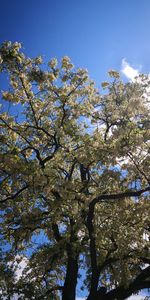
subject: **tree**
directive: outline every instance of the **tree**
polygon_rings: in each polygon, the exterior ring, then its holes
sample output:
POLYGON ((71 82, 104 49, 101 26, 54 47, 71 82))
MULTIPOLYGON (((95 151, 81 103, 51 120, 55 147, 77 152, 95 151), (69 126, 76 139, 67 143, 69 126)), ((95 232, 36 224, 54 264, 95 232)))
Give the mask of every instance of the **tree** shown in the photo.
MULTIPOLYGON (((149 169, 149 141, 150 125, 149 121, 150 111, 148 92, 149 82, 148 77, 143 75, 132 83, 123 83, 118 72, 111 70, 109 74, 110 82, 103 82, 101 93, 95 86, 94 82, 90 79, 86 70, 80 69, 75 69, 68 57, 63 57, 60 65, 55 58, 48 62, 47 66, 42 64, 42 56, 32 59, 25 56, 21 51, 21 45, 17 43, 6 42, 1 45, 0 52, 0 69, 9 79, 10 85, 8 90, 2 92, 4 107, 8 107, 10 102, 9 109, 2 108, 0 119, 1 129, 1 194, 0 198, 1 216, 1 232, 4 241, 10 244, 11 249, 1 256, 5 262, 4 272, 17 255, 22 255, 28 257, 28 263, 19 279, 15 280, 15 274, 10 276, 9 283, 11 287, 7 293, 10 298, 15 292, 23 299, 50 299, 75 300, 77 281, 82 269, 87 270, 83 286, 88 293, 87 300, 124 299, 140 290, 150 287, 150 274, 149 233, 150 227, 149 218, 150 206, 148 201, 150 188, 149 169), (38 245, 33 244, 37 236, 38 245), (15 105, 17 114, 11 104, 15 105), (40 237, 46 238, 42 243, 40 237)), ((8 279, 2 273, 1 286, 8 279)))

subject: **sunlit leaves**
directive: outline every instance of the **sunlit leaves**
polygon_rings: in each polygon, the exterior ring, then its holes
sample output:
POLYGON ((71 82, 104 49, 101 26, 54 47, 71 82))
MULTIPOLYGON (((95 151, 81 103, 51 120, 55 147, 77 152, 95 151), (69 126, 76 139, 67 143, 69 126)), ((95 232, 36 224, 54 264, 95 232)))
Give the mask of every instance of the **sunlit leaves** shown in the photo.
POLYGON ((82 69, 75 69, 69 57, 63 57, 60 63, 54 57, 45 67, 41 56, 32 59, 25 56, 21 51, 21 45, 17 43, 5 42, 0 49, 0 69, 8 73, 10 85, 7 90, 2 91, 2 96, 6 103, 19 105, 17 114, 9 110, 0 114, 1 135, 1 172, 0 170, 2 192, 0 198, 2 217, 1 228, 3 236, 11 243, 12 248, 10 253, 26 251, 30 248, 33 252, 29 260, 28 268, 24 272, 24 276, 19 282, 19 289, 25 292, 26 283, 32 282, 30 290, 26 291, 26 295, 33 290, 35 295, 44 288, 45 292, 64 281, 68 255, 68 247, 71 247, 71 257, 82 255, 85 259, 85 266, 91 274, 91 256, 89 226, 88 221, 92 223, 92 237, 96 246, 98 266, 101 270, 99 285, 107 286, 108 290, 120 284, 127 285, 139 272, 139 268, 143 266, 143 257, 148 258, 148 232, 149 224, 148 217, 149 213, 148 192, 142 192, 136 197, 128 196, 128 192, 143 190, 149 185, 149 98, 144 93, 149 84, 145 77, 133 83, 123 83, 118 72, 113 70, 109 71, 110 82, 102 82, 102 88, 107 90, 101 93, 90 78, 87 71, 82 69), (40 247, 35 246, 34 239, 36 235, 45 237, 47 244, 43 242, 40 247), (113 200, 108 197, 117 194, 126 193, 122 199, 113 200), (93 216, 88 220, 91 203, 95 203, 93 216), (102 200, 94 202, 100 194, 102 200), (106 201, 102 201, 104 194, 106 201))

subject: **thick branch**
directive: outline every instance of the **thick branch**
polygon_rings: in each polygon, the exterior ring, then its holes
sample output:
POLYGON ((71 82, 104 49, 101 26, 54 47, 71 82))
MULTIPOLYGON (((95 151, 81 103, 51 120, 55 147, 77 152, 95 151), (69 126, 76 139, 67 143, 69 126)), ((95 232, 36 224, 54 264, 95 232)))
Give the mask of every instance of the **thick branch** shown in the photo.
MULTIPOLYGON (((135 278, 135 279, 128 287, 124 287, 122 286, 115 289, 106 294, 106 299, 104 296, 104 300, 111 300, 115 299, 119 300, 123 300, 127 298, 133 294, 134 293, 146 288, 150 288, 150 266, 146 268, 135 278)), ((101 298, 96 299, 99 300, 101 300, 101 298)))
POLYGON ((97 290, 99 277, 99 271, 97 263, 97 253, 96 248, 95 235, 93 222, 94 214, 94 204, 93 206, 92 203, 89 206, 89 210, 87 220, 87 226, 90 242, 90 251, 91 267, 92 273, 91 278, 91 282, 90 293, 88 299, 88 300, 92 299, 91 296, 92 298, 95 294, 97 290))
POLYGON ((70 239, 69 243, 67 243, 66 247, 67 257, 67 261, 66 276, 65 280, 64 285, 62 296, 62 300, 75 300, 75 292, 77 283, 78 269, 78 262, 79 254, 77 250, 75 249, 74 244, 76 242, 77 238, 75 230, 75 223, 72 218, 71 220, 70 218, 70 239))
POLYGON ((55 223, 52 224, 52 228, 54 235, 54 236, 57 242, 59 242, 62 238, 59 231, 58 225, 55 223))
POLYGON ((89 234, 90 242, 90 249, 91 263, 92 275, 91 282, 91 286, 90 293, 87 299, 90 300, 94 300, 97 290, 99 277, 99 272, 101 268, 99 269, 97 265, 97 258, 95 241, 94 230, 93 222, 95 205, 100 201, 105 200, 119 200, 123 199, 127 197, 134 197, 139 196, 145 192, 150 191, 150 187, 145 188, 147 189, 136 191, 130 191, 122 193, 108 195, 108 194, 101 195, 97 197, 92 200, 89 206, 89 210, 87 220, 87 226, 89 234))
MULTIPOLYGON (((141 290, 146 288, 150 288, 150 267, 147 267, 127 286, 120 286, 114 289, 107 293, 107 291, 105 287, 100 288, 94 296, 95 297, 91 297, 90 300, 124 300, 126 299, 135 293, 136 293, 141 290)), ((87 300, 89 299, 88 297, 87 300)))
POLYGON ((145 192, 149 192, 150 190, 150 186, 149 186, 144 189, 136 191, 129 190, 129 191, 123 193, 113 194, 103 194, 95 198, 91 201, 91 205, 95 205, 99 202, 101 201, 114 200, 119 200, 129 197, 138 197, 145 193, 145 192))

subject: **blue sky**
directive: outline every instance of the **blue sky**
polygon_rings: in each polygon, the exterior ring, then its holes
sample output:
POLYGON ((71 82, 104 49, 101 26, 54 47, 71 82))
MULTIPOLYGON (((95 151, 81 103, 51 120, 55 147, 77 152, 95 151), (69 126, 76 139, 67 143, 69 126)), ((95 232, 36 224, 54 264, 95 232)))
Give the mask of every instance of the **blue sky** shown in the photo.
POLYGON ((106 73, 110 68, 120 70, 123 57, 135 68, 140 68, 144 72, 149 72, 150 68, 149 54, 150 52, 150 40, 149 36, 150 24, 150 0, 127 0, 123 1, 115 0, 51 0, 12 0, 0 0, 0 42, 6 40, 19 41, 23 43, 25 51, 28 55, 35 56, 41 54, 47 58, 56 57, 60 58, 64 55, 70 56, 76 66, 87 68, 91 76, 98 84, 106 78, 106 73))
POLYGON ((27 55, 32 56, 43 55, 46 60, 55 57, 60 58, 65 55, 69 56, 77 67, 84 67, 88 69, 91 77, 95 80, 98 86, 100 86, 100 82, 105 80, 107 71, 110 69, 122 70, 124 74, 129 79, 133 80, 133 77, 140 71, 148 74, 150 70, 150 61, 149 57, 150 51, 150 0, 121 0, 51 0, 0 0, 0 43, 6 40, 17 41, 22 42, 27 55))

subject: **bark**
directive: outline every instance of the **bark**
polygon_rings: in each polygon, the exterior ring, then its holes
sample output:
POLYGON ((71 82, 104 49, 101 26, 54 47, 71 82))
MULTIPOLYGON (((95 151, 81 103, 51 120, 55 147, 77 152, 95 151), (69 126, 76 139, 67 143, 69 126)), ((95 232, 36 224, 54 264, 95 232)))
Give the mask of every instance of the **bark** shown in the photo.
POLYGON ((90 300, 95 299, 97 292, 98 285, 99 279, 99 271, 97 263, 97 256, 96 245, 94 227, 93 222, 94 214, 94 210, 95 206, 92 204, 89 205, 89 210, 87 220, 87 227, 89 235, 90 243, 90 250, 91 268, 92 273, 91 276, 91 280, 90 293, 87 299, 88 300, 90 300))
POLYGON ((101 201, 114 200, 119 200, 123 199, 127 197, 139 197, 146 192, 149 192, 150 190, 150 185, 148 186, 144 189, 136 191, 130 190, 126 192, 114 194, 104 194, 100 195, 92 200, 91 203, 91 204, 95 205, 99 202, 101 201))
POLYGON ((67 258, 68 258, 67 265, 66 276, 63 289, 62 296, 62 300, 75 300, 76 296, 76 289, 78 273, 78 263, 79 255, 78 251, 75 250, 74 244, 77 240, 77 238, 75 230, 75 223, 73 219, 70 219, 70 244, 69 242, 66 246, 67 258))
POLYGON ((62 300, 75 300, 76 288, 77 283, 78 269, 78 255, 77 255, 74 257, 70 254, 68 258, 67 269, 65 281, 63 289, 62 298, 62 300))

